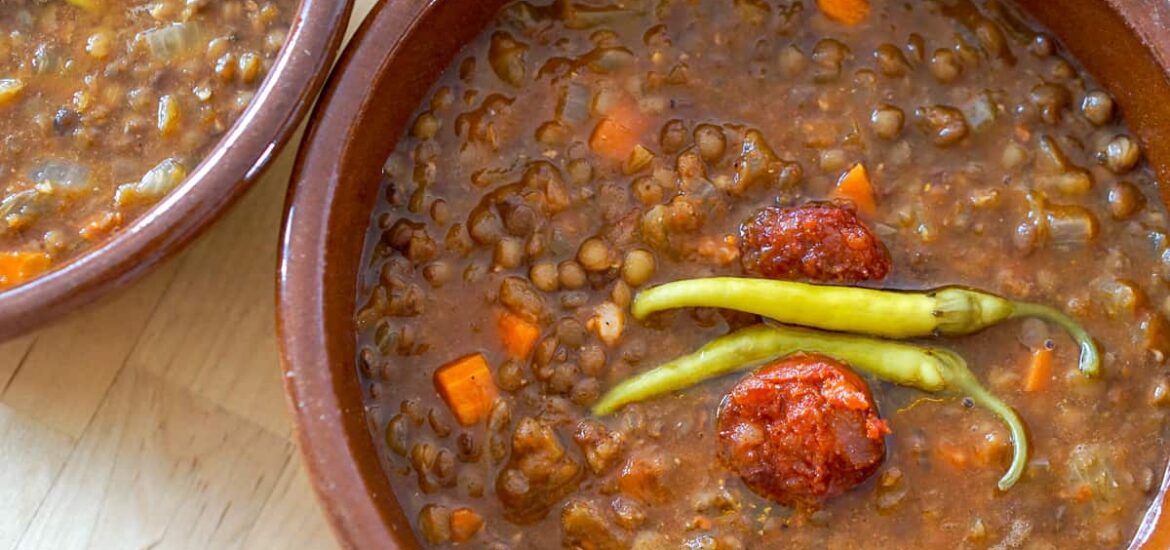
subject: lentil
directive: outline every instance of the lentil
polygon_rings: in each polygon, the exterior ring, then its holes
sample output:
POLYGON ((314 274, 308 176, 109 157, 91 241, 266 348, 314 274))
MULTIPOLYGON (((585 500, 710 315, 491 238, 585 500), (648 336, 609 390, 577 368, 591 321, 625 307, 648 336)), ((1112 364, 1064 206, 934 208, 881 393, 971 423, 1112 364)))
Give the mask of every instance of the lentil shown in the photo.
POLYGON ((870 118, 874 131, 879 137, 889 140, 895 139, 901 133, 904 122, 904 115, 902 111, 896 107, 888 105, 883 105, 874 109, 870 118))
POLYGON ((1085 95, 1081 105, 1082 112, 1086 119, 1095 125, 1100 126, 1108 124, 1113 119, 1113 114, 1114 106, 1112 98, 1106 93, 1102 91, 1094 91, 1085 95))
POLYGON ((577 254, 577 260, 587 271, 601 271, 611 267, 610 252, 608 247, 604 241, 598 238, 594 237, 583 242, 577 254))
POLYGON ((1102 154, 1105 166, 1112 172, 1120 174, 1129 172, 1136 164, 1140 158, 1140 150, 1135 141, 1128 136, 1124 135, 1118 135, 1111 140, 1106 146, 1102 154))

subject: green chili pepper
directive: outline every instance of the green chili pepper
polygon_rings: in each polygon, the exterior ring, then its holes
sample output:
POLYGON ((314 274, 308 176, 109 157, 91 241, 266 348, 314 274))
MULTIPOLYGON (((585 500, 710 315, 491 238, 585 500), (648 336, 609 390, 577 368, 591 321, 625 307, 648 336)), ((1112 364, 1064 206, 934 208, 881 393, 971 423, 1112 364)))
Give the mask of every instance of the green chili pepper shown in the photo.
POLYGON ((784 323, 898 339, 933 336, 937 334, 953 336, 970 334, 1009 319, 1028 317, 1038 318, 1063 327, 1078 344, 1080 349, 1079 369, 1087 377, 1097 377, 1100 370, 1099 350, 1090 335, 1070 316, 1049 306, 1009 300, 986 292, 958 287, 949 287, 917 292, 884 290, 759 279, 720 277, 678 281, 664 284, 639 293, 631 307, 634 317, 641 319, 655 312, 684 307, 716 307, 753 313, 784 323))
POLYGON ((800 328, 760 324, 742 329, 716 339, 696 351, 629 378, 609 390, 592 408, 593 415, 607 415, 627 404, 646 400, 695 385, 703 381, 732 372, 747 369, 796 352, 821 353, 881 380, 934 393, 942 392, 965 396, 999 416, 1008 427, 1013 441, 1013 456, 1009 469, 998 482, 1000 490, 1006 490, 1017 482, 1025 467, 1029 450, 1024 424, 1014 409, 986 390, 969 370, 964 359, 950 350, 852 335, 830 333, 800 328))

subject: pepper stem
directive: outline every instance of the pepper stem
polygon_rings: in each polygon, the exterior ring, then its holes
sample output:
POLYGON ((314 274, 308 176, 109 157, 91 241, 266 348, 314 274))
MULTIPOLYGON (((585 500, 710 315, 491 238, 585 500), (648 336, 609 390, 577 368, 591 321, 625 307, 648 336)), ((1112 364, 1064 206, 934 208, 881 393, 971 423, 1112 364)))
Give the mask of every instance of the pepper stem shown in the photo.
POLYGON ((1008 469, 998 482, 999 490, 1006 490, 1013 486, 1021 477, 1027 462, 1029 450, 1025 424, 1012 407, 986 389, 969 369, 964 358, 947 350, 935 348, 933 352, 938 359, 949 393, 967 396, 974 402, 998 416, 1007 426, 1011 435, 1013 446, 1013 455, 1008 469))
POLYGON ((933 292, 935 308, 933 313, 937 319, 937 333, 948 336, 959 336, 971 334, 998 323, 1009 317, 1013 311, 1012 302, 996 295, 962 287, 944 287, 933 292))
POLYGON ((1094 378, 1100 376, 1100 353, 1097 344, 1084 328, 1070 316, 1054 308, 1038 304, 1025 302, 1013 302, 1013 311, 1010 318, 1037 318, 1057 325, 1065 329, 1078 344, 1080 352, 1078 368, 1087 377, 1094 378))
POLYGON ((1013 454, 1009 468, 998 482, 999 489, 1005 491, 1012 487, 1022 475, 1028 458, 1029 448, 1025 426, 1023 422, 1014 409, 998 398, 991 394, 980 385, 975 389, 968 389, 969 397, 978 404, 981 405, 1000 417, 1009 429, 1013 444, 1013 454))

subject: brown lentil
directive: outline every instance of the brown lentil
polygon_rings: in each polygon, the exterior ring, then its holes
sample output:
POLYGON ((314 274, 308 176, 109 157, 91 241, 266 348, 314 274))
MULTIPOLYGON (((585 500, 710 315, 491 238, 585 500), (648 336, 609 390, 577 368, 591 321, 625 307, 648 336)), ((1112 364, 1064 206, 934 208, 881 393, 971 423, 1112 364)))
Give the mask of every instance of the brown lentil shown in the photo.
POLYGON ((584 241, 579 248, 577 255, 577 261, 588 271, 601 271, 611 268, 610 250, 604 241, 599 238, 594 237, 584 241))
POLYGON ((1112 120, 1114 107, 1112 98, 1106 93, 1102 91, 1094 91, 1085 95, 1081 105, 1082 112, 1086 119, 1095 125, 1100 126, 1107 124, 1112 120))
POLYGON ((904 122, 904 115, 902 111, 896 107, 888 105, 881 105, 872 111, 870 119, 874 132, 881 138, 889 140, 895 139, 901 133, 904 122))
POLYGON ((558 264, 558 275, 561 286, 567 289, 578 289, 582 287, 586 284, 586 274, 581 265, 574 261, 566 261, 558 264))
POLYGON ((1127 135, 1118 135, 1107 144, 1102 154, 1104 164, 1111 171, 1118 174, 1127 173, 1135 166, 1140 158, 1140 149, 1135 141, 1127 135))

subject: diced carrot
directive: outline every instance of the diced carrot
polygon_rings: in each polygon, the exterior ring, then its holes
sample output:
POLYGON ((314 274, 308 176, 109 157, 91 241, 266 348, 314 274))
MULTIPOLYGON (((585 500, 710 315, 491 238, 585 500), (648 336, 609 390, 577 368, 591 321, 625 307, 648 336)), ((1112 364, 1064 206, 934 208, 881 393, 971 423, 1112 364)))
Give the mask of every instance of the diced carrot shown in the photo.
POLYGON ((504 311, 498 316, 497 325, 502 342, 510 357, 517 359, 523 359, 527 358, 540 335, 540 327, 508 311, 504 311))
POLYGON ((624 466, 618 479, 618 489, 623 494, 640 500, 646 503, 662 502, 668 498, 669 492, 662 482, 662 477, 665 472, 665 466, 660 459, 648 459, 640 457, 636 457, 628 460, 624 466))
POLYGON ((1023 388, 1025 392, 1034 392, 1043 389, 1047 384, 1051 376, 1054 351, 1045 345, 1032 351, 1029 367, 1025 376, 1023 388))
POLYGON ((455 360, 439 368, 434 375, 434 382, 436 389, 458 421, 463 425, 473 425, 484 419, 488 414, 498 394, 497 388, 492 378, 491 372, 485 357, 478 352, 455 360))
POLYGON ((1030 129, 1026 125, 1021 124, 1015 126, 1014 130, 1016 136, 1019 141, 1026 143, 1031 140, 1032 134, 1030 129))
POLYGON ((700 256, 709 263, 726 266, 739 259, 739 254, 738 241, 737 237, 730 235, 726 235, 723 239, 719 239, 713 236, 704 236, 699 238, 697 244, 697 251, 700 256))
POLYGON ((630 157, 647 122, 635 104, 631 102, 620 102, 609 110, 595 127, 590 137, 589 146, 594 153, 616 161, 627 161, 630 157))
POLYGON ((1093 489, 1088 483, 1078 485, 1072 496, 1072 499, 1078 502, 1089 502, 1093 497, 1093 489))
POLYGON ((942 462, 956 468, 962 468, 968 465, 970 459, 968 453, 963 449, 951 443, 941 443, 935 447, 935 454, 942 462))
POLYGON ((0 289, 18 285, 48 270, 50 266, 50 258, 47 254, 36 252, 12 252, 10 253, 0 253, 0 289))
POLYGON ((831 194, 832 198, 851 201, 863 215, 871 216, 876 213, 876 205, 872 183, 863 164, 857 163, 839 178, 836 187, 831 194))
POLYGON ((119 212, 103 212, 93 216, 84 222, 79 234, 86 240, 92 241, 103 238, 109 234, 123 223, 123 215, 119 212))
POLYGON ((973 451, 971 455, 974 464, 986 467, 995 464, 1005 464, 1012 450, 1012 444, 1010 436, 1005 432, 997 432, 987 433, 975 441, 973 451))
POLYGON ((820 10, 828 17, 838 22, 848 25, 855 25, 860 23, 868 17, 870 10, 870 4, 869 0, 817 0, 817 4, 820 10))
POLYGON ((465 542, 469 540, 482 528, 483 520, 479 514, 468 508, 456 508, 451 514, 450 521, 451 541, 457 543, 465 542))
POLYGON ((704 515, 697 515, 690 521, 689 528, 696 530, 703 531, 711 529, 712 525, 712 521, 704 515))

